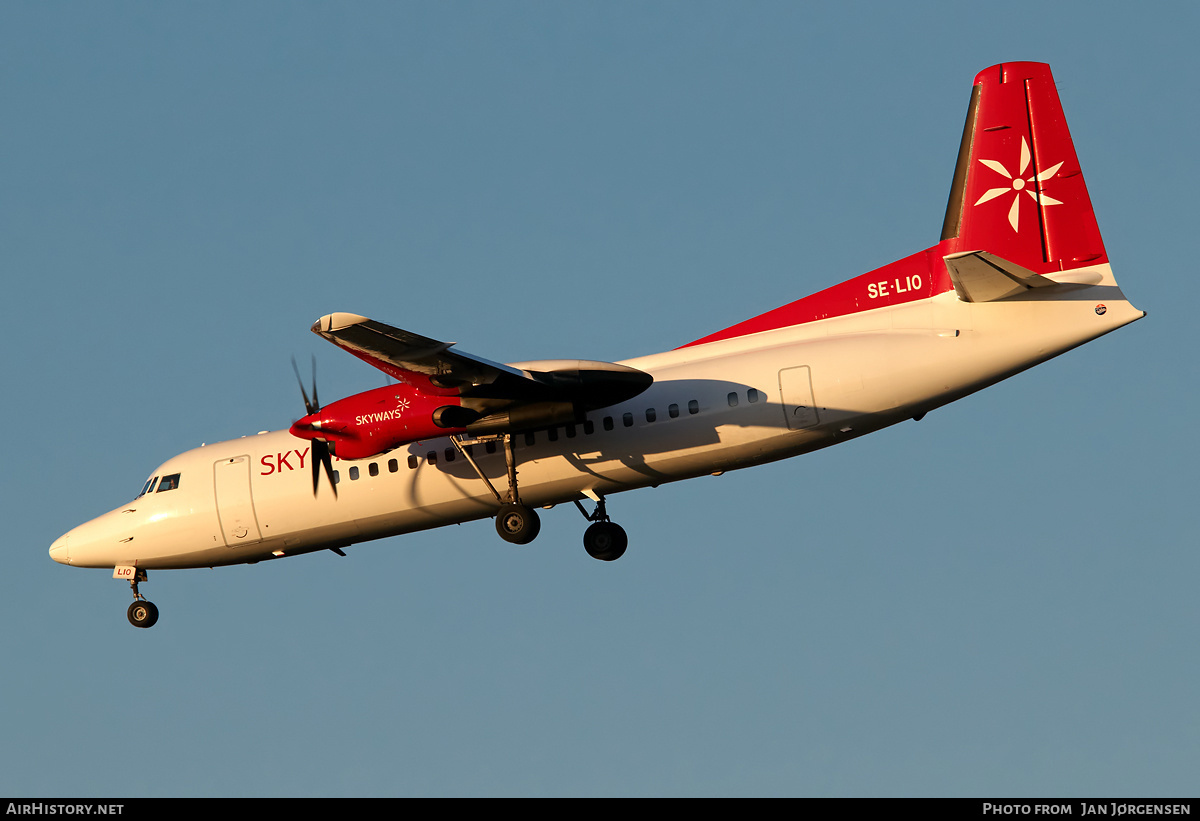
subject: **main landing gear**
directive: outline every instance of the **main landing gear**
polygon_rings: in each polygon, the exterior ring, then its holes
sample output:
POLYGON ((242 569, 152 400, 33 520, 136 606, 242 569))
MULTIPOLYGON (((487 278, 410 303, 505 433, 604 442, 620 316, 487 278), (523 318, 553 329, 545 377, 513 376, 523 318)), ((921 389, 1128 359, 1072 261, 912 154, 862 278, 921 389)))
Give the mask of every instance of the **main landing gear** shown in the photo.
POLYGON ((583 541, 585 549, 592 558, 604 561, 613 561, 620 558, 625 553, 628 543, 626 531, 619 525, 611 521, 607 515, 604 497, 596 495, 596 510, 590 516, 579 501, 575 501, 575 505, 586 518, 593 523, 585 530, 583 541))
POLYGON ((158 608, 151 602, 145 599, 138 590, 138 582, 147 580, 147 572, 143 569, 138 569, 130 583, 135 600, 129 607, 127 611, 128 620, 133 626, 141 628, 148 628, 153 626, 157 623, 159 616, 158 608))
MULTIPOLYGON (((534 509, 520 501, 517 479, 516 461, 511 433, 491 437, 475 439, 464 436, 451 436, 453 443, 493 494, 500 506, 495 519, 496 530, 501 538, 512 544, 525 545, 533 541, 540 532, 540 518, 534 509), (508 490, 503 497, 479 467, 465 445, 488 440, 502 440, 506 461, 508 490)), ((627 548, 628 540, 625 530, 610 520, 607 514, 604 497, 589 491, 588 496, 596 502, 596 510, 590 515, 577 500, 575 504, 585 518, 592 523, 585 532, 583 541, 586 551, 594 558, 605 561, 612 561, 621 557, 627 548)))
POLYGON ((540 519, 534 509, 520 502, 517 484, 516 462, 511 434, 504 434, 499 436, 475 438, 460 436, 451 437, 452 443, 468 462, 500 504, 495 521, 497 532, 501 538, 513 544, 524 545, 533 541, 540 531, 540 519), (506 460, 508 488, 506 495, 502 496, 479 467, 466 446, 483 441, 502 441, 506 460))
POLYGON ((496 517, 496 529, 501 538, 513 544, 522 545, 528 544, 534 540, 540 531, 540 519, 536 511, 526 505, 518 503, 505 503, 500 509, 496 517))
POLYGON ((496 529, 501 538, 513 544, 524 545, 532 542, 540 531, 540 518, 534 509, 520 502, 517 484, 516 462, 511 434, 504 434, 503 440, 507 471, 508 489, 507 496, 496 517, 496 529))

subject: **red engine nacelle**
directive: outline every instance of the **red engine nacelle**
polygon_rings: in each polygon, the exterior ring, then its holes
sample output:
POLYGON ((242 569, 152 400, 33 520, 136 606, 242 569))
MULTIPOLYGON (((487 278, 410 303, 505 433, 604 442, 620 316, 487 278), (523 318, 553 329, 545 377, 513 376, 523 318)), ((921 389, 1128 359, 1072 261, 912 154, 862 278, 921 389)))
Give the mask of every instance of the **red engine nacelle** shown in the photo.
POLYGON ((289 430, 294 436, 310 440, 320 439, 328 442, 334 455, 343 459, 367 458, 407 443, 462 433, 465 425, 477 415, 462 407, 458 396, 433 396, 419 392, 403 383, 371 390, 333 402, 320 410, 297 421, 289 430))

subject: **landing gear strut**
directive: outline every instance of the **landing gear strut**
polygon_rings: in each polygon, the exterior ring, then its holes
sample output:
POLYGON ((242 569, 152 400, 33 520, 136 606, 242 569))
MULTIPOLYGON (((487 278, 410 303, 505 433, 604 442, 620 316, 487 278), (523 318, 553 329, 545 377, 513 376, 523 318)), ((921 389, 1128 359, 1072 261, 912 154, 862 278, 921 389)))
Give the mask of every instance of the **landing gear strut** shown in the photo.
POLYGON ((147 580, 147 574, 145 570, 139 568, 135 573, 134 578, 129 581, 135 600, 129 607, 127 611, 128 620, 134 627, 147 628, 154 626, 158 620, 159 616, 158 608, 151 602, 145 599, 138 590, 138 582, 147 580))
MULTIPOLYGON (((512 544, 525 545, 533 541, 540 532, 540 518, 534 509, 520 501, 517 478, 516 461, 511 433, 496 436, 476 439, 460 435, 451 437, 452 442, 492 493, 499 505, 495 521, 497 532, 501 538, 512 544), (503 442, 507 471, 507 494, 501 495, 472 457, 466 446, 473 443, 498 440, 503 442)), ((595 510, 590 515, 577 499, 574 503, 584 517, 591 523, 584 533, 584 547, 591 557, 604 561, 614 561, 625 553, 629 540, 624 529, 609 519, 604 497, 593 491, 584 491, 596 504, 595 510)))
POLYGON ((508 490, 504 497, 499 493, 480 469, 464 446, 465 437, 456 436, 451 438, 455 446, 485 483, 500 504, 495 520, 497 532, 501 538, 510 543, 520 545, 528 544, 534 540, 540 531, 540 518, 534 509, 521 503, 518 490, 516 462, 511 434, 506 433, 499 437, 503 442, 507 471, 508 490))
POLYGON ((575 500, 575 505, 586 518, 593 523, 586 530, 583 537, 584 546, 589 555, 596 559, 604 561, 613 561, 620 558, 625 553, 628 543, 626 531, 619 525, 611 521, 607 515, 604 497, 596 495, 597 506, 593 514, 588 514, 581 503, 575 500))

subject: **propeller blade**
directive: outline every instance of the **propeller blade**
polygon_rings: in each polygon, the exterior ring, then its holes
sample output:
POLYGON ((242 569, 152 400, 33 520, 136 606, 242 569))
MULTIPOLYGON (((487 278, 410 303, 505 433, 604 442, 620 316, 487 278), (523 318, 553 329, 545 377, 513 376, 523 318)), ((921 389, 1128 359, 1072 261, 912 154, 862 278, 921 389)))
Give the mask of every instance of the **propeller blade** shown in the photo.
MULTIPOLYGON (((329 444, 322 439, 311 439, 310 461, 312 465, 313 489, 314 497, 318 492, 322 467, 328 479, 335 498, 338 496, 329 444)), ((317 414, 321 409, 318 397, 317 388, 315 354, 312 359, 312 397, 311 402, 306 391, 294 355, 292 359, 292 364, 303 398, 307 415, 317 414)))
POLYGON ((313 492, 315 498, 318 492, 321 468, 319 464, 325 450, 324 443, 319 440, 311 440, 310 460, 312 468, 313 492))
POLYGON ((322 465, 336 499, 338 494, 333 474, 332 461, 328 445, 324 440, 314 439, 311 443, 311 455, 310 460, 312 464, 313 488, 314 497, 317 495, 322 465))
POLYGON ((322 452, 320 456, 320 461, 323 466, 335 499, 338 497, 337 485, 334 478, 334 472, 332 466, 332 460, 327 446, 323 442, 322 452))
POLYGON ((316 364, 315 355, 314 353, 311 360, 312 382, 312 399, 313 407, 317 410, 313 412, 320 411, 321 406, 318 398, 317 391, 316 364))
POLYGON ((300 375, 294 355, 292 359, 293 368, 296 375, 306 409, 306 413, 309 415, 316 413, 321 409, 317 399, 315 369, 315 354, 312 361, 313 381, 313 399, 310 403, 308 395, 304 387, 302 378, 300 375))

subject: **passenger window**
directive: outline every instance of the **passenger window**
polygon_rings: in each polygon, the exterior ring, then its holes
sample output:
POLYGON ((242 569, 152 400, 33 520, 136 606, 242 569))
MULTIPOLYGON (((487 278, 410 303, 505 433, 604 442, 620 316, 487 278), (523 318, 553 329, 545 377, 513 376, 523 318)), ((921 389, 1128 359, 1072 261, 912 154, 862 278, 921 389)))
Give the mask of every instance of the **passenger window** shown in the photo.
POLYGON ((668 411, 670 418, 677 418, 679 415, 679 408, 678 404, 673 403, 669 405, 668 411))
POLYGON ((410 455, 407 460, 409 469, 416 469, 418 465, 419 461, 417 455, 410 455))
POLYGON ((594 425, 593 421, 589 419, 584 421, 583 425, 584 435, 590 435, 594 433, 594 425))
POLYGON ((427 455, 427 460, 430 465, 436 465, 437 461, 437 453, 434 451, 430 451, 427 455))
POLYGON ((728 405, 731 407, 736 407, 738 404, 738 396, 736 392, 732 392, 728 394, 728 405))
POLYGON ((612 431, 614 427, 614 422, 612 416, 606 416, 603 420, 603 427, 605 431, 612 431))
POLYGON ((360 472, 358 466, 353 466, 349 468, 349 478, 353 481, 358 480, 360 472))
POLYGON ((389 460, 388 465, 389 472, 393 473, 397 472, 399 468, 397 460, 393 458, 389 460))
POLYGON ((689 400, 688 406, 689 414, 695 415, 699 413, 699 407, 698 400, 689 400))
POLYGON ((548 440, 552 442, 557 441, 558 435, 557 428, 549 428, 547 433, 548 437, 548 440))
POLYGON ((574 438, 577 433, 575 424, 569 424, 564 427, 567 438, 574 438))
POLYGON ((758 403, 760 396, 760 392, 753 388, 749 388, 747 396, 750 403, 758 403))
POLYGON ((176 489, 179 485, 180 473, 164 476, 160 482, 159 481, 157 492, 161 492, 176 489))
POLYGON ((645 413, 647 423, 656 421, 656 412, 654 408, 648 408, 645 413))
POLYGON ((335 469, 333 472, 333 484, 340 484, 340 471, 335 469))
POLYGON ((375 477, 379 475, 379 468, 377 463, 373 462, 369 464, 368 472, 371 477, 375 477))
POLYGON ((494 454, 496 452, 497 446, 495 441, 489 441, 485 443, 485 449, 486 453, 490 454, 494 454))
POLYGON ((452 447, 445 449, 445 459, 447 462, 454 461, 456 453, 455 449, 452 447))
POLYGON ((622 420, 625 427, 630 427, 634 425, 633 416, 631 412, 627 412, 623 414, 622 420))
POLYGON ((525 434, 525 443, 527 446, 531 446, 535 444, 535 435, 532 431, 525 434))

